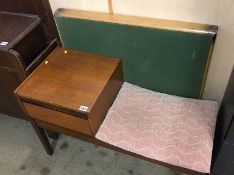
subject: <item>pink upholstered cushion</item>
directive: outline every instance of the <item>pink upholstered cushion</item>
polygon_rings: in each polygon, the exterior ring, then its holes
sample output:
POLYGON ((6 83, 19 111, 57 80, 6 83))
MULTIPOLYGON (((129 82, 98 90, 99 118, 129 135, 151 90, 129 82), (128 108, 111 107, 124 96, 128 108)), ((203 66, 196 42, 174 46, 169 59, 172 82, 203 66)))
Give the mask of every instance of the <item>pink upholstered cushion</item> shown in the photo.
POLYGON ((96 138, 113 145, 149 158, 154 159, 174 165, 205 173, 209 173, 210 171, 211 159, 215 124, 218 108, 217 102, 205 100, 199 100, 180 97, 154 92, 125 82, 122 87, 117 97, 107 115, 96 136, 96 138))

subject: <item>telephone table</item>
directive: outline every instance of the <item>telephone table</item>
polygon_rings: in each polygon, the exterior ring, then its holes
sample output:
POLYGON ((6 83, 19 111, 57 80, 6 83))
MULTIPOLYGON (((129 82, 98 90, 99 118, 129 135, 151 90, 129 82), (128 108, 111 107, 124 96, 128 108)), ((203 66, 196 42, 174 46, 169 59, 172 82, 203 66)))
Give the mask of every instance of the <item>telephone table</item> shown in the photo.
POLYGON ((92 139, 95 135, 105 116, 112 104, 120 89, 123 82, 122 64, 121 59, 105 57, 83 52, 75 51, 57 47, 52 52, 40 65, 15 91, 15 93, 20 104, 30 121, 46 150, 48 154, 52 155, 53 151, 46 136, 44 129, 48 129, 60 133, 71 135, 77 134, 92 139))

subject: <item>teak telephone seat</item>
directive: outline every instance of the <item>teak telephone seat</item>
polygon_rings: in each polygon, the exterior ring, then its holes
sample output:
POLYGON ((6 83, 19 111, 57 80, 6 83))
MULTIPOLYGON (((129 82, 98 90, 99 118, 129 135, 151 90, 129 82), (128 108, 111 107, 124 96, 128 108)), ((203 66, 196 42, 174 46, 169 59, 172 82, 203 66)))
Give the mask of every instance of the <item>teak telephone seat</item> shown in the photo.
POLYGON ((107 56, 100 56, 82 52, 76 52, 69 49, 56 48, 42 64, 22 83, 20 87, 15 91, 21 104, 28 116, 33 126, 45 148, 48 154, 52 155, 53 151, 45 134, 44 128, 57 132, 77 137, 86 141, 131 155, 149 161, 165 166, 174 168, 189 174, 203 174, 198 172, 184 167, 176 166, 146 157, 120 148, 104 142, 94 137, 119 91, 123 82, 126 81, 154 91, 159 91, 180 96, 196 98, 200 98, 202 95, 217 30, 217 26, 212 26, 197 24, 132 17, 121 16, 98 13, 67 10, 62 9, 56 12, 56 19, 61 37, 64 47, 93 53, 107 56), (121 57, 122 61, 120 59, 108 58, 109 57, 121 57), (74 125, 77 121, 81 125, 74 125), (123 76, 122 73, 122 64, 123 66, 123 76))

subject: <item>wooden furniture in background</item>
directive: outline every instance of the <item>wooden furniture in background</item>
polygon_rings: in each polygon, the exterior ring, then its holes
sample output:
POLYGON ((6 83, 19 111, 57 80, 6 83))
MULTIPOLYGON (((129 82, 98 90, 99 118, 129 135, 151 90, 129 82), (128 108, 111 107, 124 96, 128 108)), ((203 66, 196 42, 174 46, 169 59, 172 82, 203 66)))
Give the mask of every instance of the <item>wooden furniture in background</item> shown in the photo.
POLYGON ((29 14, 38 15, 42 21, 42 23, 41 21, 42 27, 47 39, 47 42, 49 42, 56 38, 57 38, 59 42, 59 37, 58 33, 54 19, 50 5, 49 0, 1 0, 0 3, 0 11, 10 12, 14 13, 18 13, 29 14))
POLYGON ((13 92, 16 88, 37 66, 48 54, 50 52, 56 47, 57 43, 55 40, 49 43, 47 41, 46 36, 44 32, 41 24, 41 20, 38 16, 34 15, 16 14, 18 13, 0 12, 0 73, 0 93, 1 97, 0 104, 0 113, 6 114, 12 116, 23 118, 25 117, 22 111, 17 102, 13 92))
POLYGON ((0 102, 0 113, 6 114, 10 116, 20 117, 26 119, 23 113, 16 102, 13 92, 18 85, 26 78, 49 53, 57 44, 60 44, 58 32, 56 26, 49 2, 48 0, 0 0, 0 12, 1 10, 0 23, 1 28, 0 30, 1 42, 5 40, 9 42, 9 46, 0 48, 0 85, 1 83, 0 92, 1 99, 0 102))

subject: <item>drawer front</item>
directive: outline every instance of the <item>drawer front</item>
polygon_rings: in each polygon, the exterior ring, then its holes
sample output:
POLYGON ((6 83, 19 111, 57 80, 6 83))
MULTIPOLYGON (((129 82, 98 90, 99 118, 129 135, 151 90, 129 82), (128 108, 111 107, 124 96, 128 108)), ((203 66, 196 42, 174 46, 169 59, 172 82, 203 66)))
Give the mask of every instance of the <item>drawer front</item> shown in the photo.
POLYGON ((35 105, 29 103, 23 102, 23 105, 26 110, 27 111, 31 118, 52 124, 68 129, 85 134, 92 136, 90 129, 89 123, 87 119, 85 119, 74 116, 64 113, 54 110, 42 107, 35 105))

